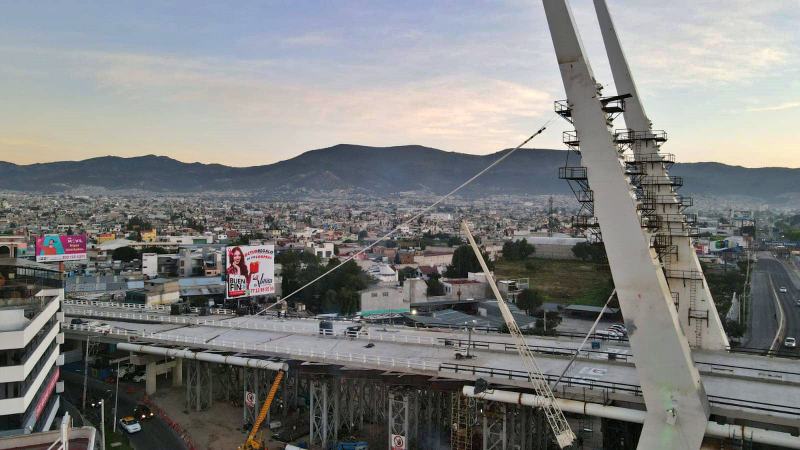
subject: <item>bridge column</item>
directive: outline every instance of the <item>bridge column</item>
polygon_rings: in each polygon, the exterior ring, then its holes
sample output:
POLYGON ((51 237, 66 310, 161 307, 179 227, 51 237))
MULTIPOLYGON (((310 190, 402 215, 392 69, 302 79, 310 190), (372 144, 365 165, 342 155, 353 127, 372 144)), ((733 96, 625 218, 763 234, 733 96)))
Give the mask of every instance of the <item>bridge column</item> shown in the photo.
POLYGON ((339 420, 339 391, 338 387, 334 385, 334 379, 331 377, 317 377, 309 380, 310 405, 310 444, 314 445, 318 444, 324 449, 336 442, 338 438, 339 420))
POLYGON ((174 361, 175 363, 172 369, 172 383, 173 387, 179 387, 183 385, 183 358, 176 358, 174 361))
POLYGON ((156 392, 157 386, 157 361, 150 361, 146 363, 145 374, 146 388, 145 390, 147 395, 152 395, 156 392))
POLYGON ((186 368, 187 381, 186 384, 186 403, 188 411, 200 411, 210 408, 212 404, 213 394, 211 371, 210 364, 205 362, 197 361, 187 361, 186 368))
POLYGON ((392 435, 400 435, 405 437, 406 445, 407 448, 415 448, 418 442, 417 435, 418 428, 417 424, 418 420, 418 412, 417 403, 414 392, 409 389, 401 387, 390 387, 388 393, 388 433, 389 449, 392 445, 392 435))
POLYGON ((507 450, 507 410, 506 405, 498 402, 484 401, 483 428, 483 450, 507 450))

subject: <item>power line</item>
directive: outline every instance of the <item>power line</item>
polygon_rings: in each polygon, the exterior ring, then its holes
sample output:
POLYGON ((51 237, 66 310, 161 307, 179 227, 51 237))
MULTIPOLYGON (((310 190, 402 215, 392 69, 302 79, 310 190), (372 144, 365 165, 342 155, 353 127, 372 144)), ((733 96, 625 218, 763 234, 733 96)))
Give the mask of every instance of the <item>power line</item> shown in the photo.
MULTIPOLYGON (((413 222, 443 202, 503 161, 534 138, 545 131, 547 127, 554 118, 550 118, 543 126, 517 146, 504 154, 489 165, 424 209, 409 219, 397 226, 374 242, 366 246, 354 254, 342 261, 337 265, 307 283, 284 297, 280 300, 285 301, 320 280, 378 244, 393 235, 403 227, 413 222)), ((258 315, 266 311, 266 308, 255 314, 258 315)))

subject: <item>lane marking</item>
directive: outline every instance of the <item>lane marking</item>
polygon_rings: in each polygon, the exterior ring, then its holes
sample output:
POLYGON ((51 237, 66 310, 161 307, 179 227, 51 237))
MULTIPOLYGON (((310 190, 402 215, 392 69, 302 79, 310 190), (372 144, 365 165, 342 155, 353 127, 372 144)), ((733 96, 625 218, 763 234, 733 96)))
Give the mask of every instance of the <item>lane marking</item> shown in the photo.
POLYGON ((781 337, 784 332, 785 334, 786 323, 786 319, 783 306, 775 290, 771 274, 768 274, 769 282, 772 293, 780 314, 779 325, 775 337, 771 346, 770 347, 771 352, 775 351, 777 345, 781 345, 781 337))

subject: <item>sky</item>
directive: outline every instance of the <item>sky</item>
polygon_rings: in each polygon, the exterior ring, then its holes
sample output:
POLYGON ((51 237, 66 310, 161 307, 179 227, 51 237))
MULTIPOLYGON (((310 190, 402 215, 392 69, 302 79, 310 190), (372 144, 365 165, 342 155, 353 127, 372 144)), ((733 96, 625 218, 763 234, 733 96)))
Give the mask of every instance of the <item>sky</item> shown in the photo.
MULTIPOLYGON (((541 4, 538 0, 476 1, 194 1, 117 2, 75 1, 1 2, 0 11, 0 160, 23 164, 104 156, 164 155, 183 161, 245 166, 274 163, 310 150, 345 143, 378 146, 418 144, 450 151, 486 154, 513 147, 553 117, 552 102, 565 96, 541 4)), ((751 167, 777 166, 800 167, 800 30, 800 1, 796 0, 607 0, 647 112, 656 129, 667 130, 670 140, 662 147, 682 161, 715 161, 751 167)), ((594 11, 590 0, 571 2, 595 75, 609 96, 615 92, 594 11)), ((539 148, 563 148, 560 137, 569 124, 558 118, 532 146, 539 148)))

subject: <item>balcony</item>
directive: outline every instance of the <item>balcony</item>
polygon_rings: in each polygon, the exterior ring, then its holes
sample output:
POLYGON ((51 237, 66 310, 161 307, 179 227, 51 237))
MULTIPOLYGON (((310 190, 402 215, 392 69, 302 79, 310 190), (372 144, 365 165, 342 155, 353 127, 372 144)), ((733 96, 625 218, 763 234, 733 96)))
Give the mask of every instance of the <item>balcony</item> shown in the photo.
POLYGON ((617 144, 630 144, 635 142, 650 141, 661 143, 665 142, 667 140, 667 136, 666 132, 662 130, 640 131, 636 131, 628 129, 623 129, 619 130, 615 130, 614 139, 617 144))
POLYGON ((587 180, 587 168, 580 166, 570 166, 566 167, 560 167, 559 170, 558 175, 560 179, 569 180, 582 181, 587 180))

